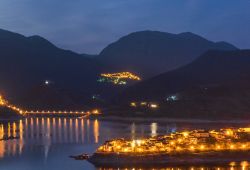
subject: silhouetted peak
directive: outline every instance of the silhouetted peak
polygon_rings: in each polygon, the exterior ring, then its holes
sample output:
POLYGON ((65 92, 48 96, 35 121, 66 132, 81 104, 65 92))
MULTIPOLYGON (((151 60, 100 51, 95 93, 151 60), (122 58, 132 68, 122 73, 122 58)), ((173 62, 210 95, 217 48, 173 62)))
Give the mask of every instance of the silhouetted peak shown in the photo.
POLYGON ((160 38, 168 36, 171 37, 176 35, 174 34, 173 34, 165 32, 155 31, 150 30, 146 30, 144 31, 139 31, 131 33, 121 38, 120 40, 131 38, 150 38, 148 37, 158 38, 158 37, 160 38))
POLYGON ((228 61, 230 58, 232 61, 236 61, 240 58, 235 56, 243 56, 242 58, 246 57, 244 56, 249 56, 250 58, 249 53, 250 55, 250 50, 235 50, 231 51, 215 50, 210 50, 206 52, 202 55, 195 61, 193 62, 204 61, 202 62, 207 63, 208 59, 210 61, 215 60, 213 61, 218 60, 224 60, 225 65, 228 61))
POLYGON ((4 34, 2 33, 9 34, 16 34, 21 35, 17 33, 16 33, 3 29, 0 28, 0 34, 4 34))
POLYGON ((172 71, 163 73, 145 81, 140 82, 136 85, 129 88, 122 94, 127 99, 131 100, 136 98, 140 100, 144 100, 150 98, 160 99, 162 100, 166 95, 175 94, 189 89, 195 87, 214 85, 231 85, 231 83, 235 83, 240 82, 249 81, 250 73, 250 50, 235 50, 233 51, 209 50, 202 55, 197 59, 189 64, 186 65, 172 71))
POLYGON ((179 37, 187 39, 192 39, 204 41, 209 41, 210 43, 210 41, 206 39, 201 36, 198 35, 191 32, 184 32, 176 35, 178 35, 178 37, 179 37))
POLYGON ((186 32, 178 34, 174 34, 170 33, 157 31, 145 30, 131 33, 121 38, 115 42, 109 45, 102 50, 98 58, 101 62, 114 68, 113 71, 121 71, 128 70, 140 74, 143 78, 148 78, 164 72, 172 70, 189 63, 195 59, 208 50, 214 49, 225 50, 234 50, 238 49, 231 45, 222 43, 217 44, 191 32, 186 32))
POLYGON ((220 42, 216 42, 216 44, 222 47, 224 47, 224 48, 229 50, 235 48, 236 49, 238 48, 233 45, 224 41, 218 41, 220 42))
POLYGON ((55 47, 56 47, 56 46, 46 39, 38 35, 33 35, 35 36, 26 37, 31 41, 33 42, 31 43, 37 43, 35 44, 43 45, 49 47, 47 46, 55 47))
POLYGON ((198 36, 198 35, 191 32, 184 32, 177 34, 180 36, 188 36, 186 37, 191 36, 196 36, 200 37, 202 36, 198 36))
POLYGON ((0 29, 0 38, 6 38, 10 39, 15 38, 20 38, 18 39, 23 38, 24 38, 26 37, 22 35, 17 33, 2 29, 0 29))
POLYGON ((191 32, 185 32, 177 34, 165 32, 158 31, 147 30, 143 31, 140 31, 132 33, 131 33, 124 37, 135 36, 155 36, 167 38, 167 37, 171 38, 175 37, 188 38, 197 38, 201 39, 206 40, 206 39, 198 35, 191 32))

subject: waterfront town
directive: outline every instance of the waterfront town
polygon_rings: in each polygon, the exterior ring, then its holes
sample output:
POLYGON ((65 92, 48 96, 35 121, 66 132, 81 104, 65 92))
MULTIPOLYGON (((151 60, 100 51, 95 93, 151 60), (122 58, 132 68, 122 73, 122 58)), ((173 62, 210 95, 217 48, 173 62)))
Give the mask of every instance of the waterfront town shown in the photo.
POLYGON ((229 129, 213 130, 199 130, 187 131, 172 133, 168 135, 158 136, 142 139, 133 140, 117 139, 108 141, 101 146, 97 149, 97 153, 107 153, 130 154, 146 154, 173 153, 183 153, 206 152, 215 151, 219 152, 228 151, 246 151, 250 149, 250 128, 227 128, 229 129))

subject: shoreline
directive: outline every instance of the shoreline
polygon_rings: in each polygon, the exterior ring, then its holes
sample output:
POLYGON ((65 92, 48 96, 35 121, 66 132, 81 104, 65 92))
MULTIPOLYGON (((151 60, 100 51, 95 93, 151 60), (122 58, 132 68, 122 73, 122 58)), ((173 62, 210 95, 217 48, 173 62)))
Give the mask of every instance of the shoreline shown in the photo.
POLYGON ((141 117, 129 117, 111 116, 102 116, 98 117, 89 117, 92 118, 96 118, 100 120, 108 121, 112 121, 129 122, 149 122, 166 123, 198 123, 196 124, 203 123, 226 123, 239 124, 243 123, 246 124, 250 123, 250 120, 244 120, 240 119, 234 120, 215 120, 197 119, 180 118, 176 118, 156 117, 149 117, 145 118, 141 117))
POLYGON ((110 167, 114 168, 123 167, 128 167, 128 165, 134 167, 153 167, 176 166, 193 165, 191 166, 210 165, 229 165, 230 167, 230 162, 234 162, 235 166, 241 166, 243 161, 249 161, 249 152, 245 151, 237 151, 233 152, 227 151, 229 152, 219 152, 203 153, 177 154, 165 154, 143 155, 145 156, 139 155, 128 155, 112 153, 104 154, 94 153, 87 161, 91 163, 97 167, 110 167))
MULTIPOLYGON (((141 122, 150 123, 154 122, 159 123, 193 123, 197 124, 204 123, 217 123, 228 124, 226 123, 233 124, 249 124, 250 122, 250 120, 237 119, 235 120, 216 120, 200 119, 196 119, 180 118, 176 118, 158 117, 132 117, 110 116, 98 115, 100 116, 92 115, 87 118, 94 120, 92 119, 96 119, 106 121, 110 121, 129 122, 141 122)), ((0 118, 0 123, 3 123, 11 121, 18 121, 18 120, 26 118, 26 117, 13 117, 11 118, 0 118)), ((68 116, 64 118, 73 118, 68 116)), ((52 116, 45 116, 48 117, 54 117, 52 116)), ((33 116, 28 116, 27 118, 29 117, 33 117, 33 116)), ((35 116, 34 117, 38 117, 39 116, 35 116)), ((83 117, 84 119, 86 118, 84 117, 83 117)), ((59 116, 54 116, 57 117, 59 116)))

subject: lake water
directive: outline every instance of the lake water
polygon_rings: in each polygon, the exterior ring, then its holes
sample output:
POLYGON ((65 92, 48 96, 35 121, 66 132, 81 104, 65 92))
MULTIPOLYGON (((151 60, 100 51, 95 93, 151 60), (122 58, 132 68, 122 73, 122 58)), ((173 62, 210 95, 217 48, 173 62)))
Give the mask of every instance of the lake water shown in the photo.
MULTIPOLYGON (((70 155, 77 155, 83 153, 92 153, 105 141, 109 139, 122 137, 134 139, 142 137, 154 136, 160 134, 164 134, 176 131, 184 130, 188 130, 196 128, 208 128, 215 127, 219 128, 223 127, 234 126, 234 125, 219 124, 215 126, 214 124, 196 124, 178 123, 158 124, 153 122, 149 123, 131 123, 111 122, 95 120, 74 118, 27 118, 15 122, 0 124, 0 139, 12 136, 18 138, 11 140, 0 140, 0 170, 53 170, 57 169, 64 170, 93 170, 98 169, 103 170, 108 168, 96 168, 91 164, 85 161, 79 161, 69 158, 70 155)), ((163 169, 198 169, 202 170, 209 169, 241 169, 246 167, 214 167, 207 167, 176 167, 160 168, 163 169)))

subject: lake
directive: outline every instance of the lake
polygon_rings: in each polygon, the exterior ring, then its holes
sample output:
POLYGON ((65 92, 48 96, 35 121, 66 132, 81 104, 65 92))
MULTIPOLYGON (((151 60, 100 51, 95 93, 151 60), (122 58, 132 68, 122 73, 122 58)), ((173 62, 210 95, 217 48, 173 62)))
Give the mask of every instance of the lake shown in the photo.
MULTIPOLYGON (((53 170, 57 169, 64 170, 76 170, 80 169, 89 170, 93 170, 98 169, 103 170, 108 168, 96 168, 91 164, 86 161, 79 161, 69 158, 70 155, 78 155, 82 153, 93 153, 97 148, 100 145, 108 139, 117 138, 129 138, 134 139, 185 130, 189 130, 197 128, 219 128, 231 126, 240 126, 240 124, 218 124, 178 123, 173 123, 159 124, 154 122, 148 123, 141 122, 137 123, 127 122, 113 122, 88 119, 74 118, 28 118, 20 120, 14 122, 0 123, 0 139, 5 139, 9 137, 17 138, 10 140, 0 140, 0 170, 53 170)), ((232 167, 214 167, 193 167, 172 167, 160 168, 163 169, 198 169, 202 170, 207 169, 221 169, 234 168, 232 167)), ((239 169, 246 168, 244 167, 239 167, 239 169)))

